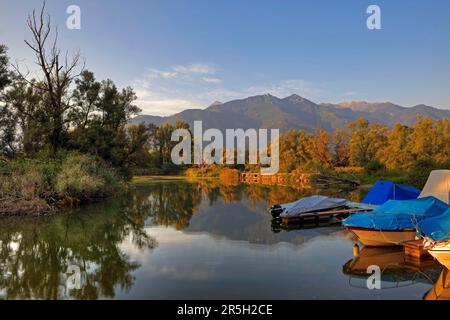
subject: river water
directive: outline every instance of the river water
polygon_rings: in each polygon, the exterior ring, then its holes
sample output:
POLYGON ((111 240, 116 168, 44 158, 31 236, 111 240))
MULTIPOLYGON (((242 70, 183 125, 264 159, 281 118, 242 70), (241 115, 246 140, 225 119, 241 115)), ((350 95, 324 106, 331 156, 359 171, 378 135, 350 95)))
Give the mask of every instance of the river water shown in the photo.
POLYGON ((211 180, 190 181, 182 180, 150 180, 138 184, 124 195, 49 217, 31 218, 0 218, 0 297, 7 299, 258 299, 421 299, 442 296, 442 268, 432 260, 420 263, 406 258, 399 248, 362 248, 358 258, 353 258, 353 244, 357 241, 338 224, 311 226, 289 230, 281 229, 273 225, 267 210, 270 204, 287 202, 316 193, 345 197, 356 201, 361 198, 361 193, 311 189, 297 190, 288 187, 234 184, 211 180), (381 289, 369 290, 367 267, 371 265, 378 265, 381 270, 381 289))

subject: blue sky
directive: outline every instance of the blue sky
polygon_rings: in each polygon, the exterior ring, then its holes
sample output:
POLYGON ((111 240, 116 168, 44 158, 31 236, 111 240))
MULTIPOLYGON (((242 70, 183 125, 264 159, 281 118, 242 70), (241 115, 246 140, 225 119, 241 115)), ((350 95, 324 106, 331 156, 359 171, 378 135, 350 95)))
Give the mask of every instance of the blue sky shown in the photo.
MULTIPOLYGON (((87 68, 95 72, 97 79, 111 78, 120 86, 132 85, 139 96, 137 103, 147 114, 166 115, 188 108, 204 108, 216 100, 225 101, 257 94, 269 93, 282 97, 295 93, 317 102, 337 102, 348 100, 389 101, 407 106, 423 103, 446 109, 450 109, 450 0, 422 1, 335 0, 323 1, 215 0, 165 1, 47 0, 47 8, 59 30, 61 48, 69 50, 79 49, 86 60, 87 68), (371 3, 381 7, 382 30, 368 30, 366 26, 366 9, 371 3), (66 9, 71 3, 81 7, 81 30, 69 30, 65 27, 66 9)), ((26 17, 33 7, 39 8, 42 1, 24 0, 0 0, 0 43, 5 43, 10 49, 10 55, 24 66, 34 69, 32 55, 22 40, 30 38, 25 23, 26 17)))

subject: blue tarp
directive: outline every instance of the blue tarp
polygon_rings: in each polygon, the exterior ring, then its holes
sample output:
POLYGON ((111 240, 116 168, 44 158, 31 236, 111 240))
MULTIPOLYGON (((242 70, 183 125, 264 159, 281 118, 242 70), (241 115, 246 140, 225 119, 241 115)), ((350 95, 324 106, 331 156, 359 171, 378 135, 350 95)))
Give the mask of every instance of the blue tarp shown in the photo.
POLYGON ((450 208, 442 214, 438 216, 424 220, 419 223, 419 228, 422 233, 428 237, 434 240, 447 240, 449 236, 450 230, 450 208))
POLYGON ((438 216, 444 213, 450 206, 433 196, 423 198, 408 200, 390 200, 371 212, 365 213, 358 213, 351 216, 343 221, 344 226, 367 228, 379 230, 395 230, 417 228, 418 222, 426 218, 438 216))
POLYGON ((362 203, 377 205, 381 205, 390 200, 403 200, 416 199, 419 195, 421 191, 413 187, 409 186, 398 185, 390 181, 381 180, 376 182, 369 192, 362 201, 362 203))

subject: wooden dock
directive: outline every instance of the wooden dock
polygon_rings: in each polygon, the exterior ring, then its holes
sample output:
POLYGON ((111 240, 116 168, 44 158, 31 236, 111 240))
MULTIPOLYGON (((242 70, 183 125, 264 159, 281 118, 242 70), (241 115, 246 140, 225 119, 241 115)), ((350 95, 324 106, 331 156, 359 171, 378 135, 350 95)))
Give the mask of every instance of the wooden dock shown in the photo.
POLYGON ((281 173, 270 175, 263 175, 259 173, 250 173, 246 172, 240 174, 240 181, 246 183, 252 184, 253 183, 259 184, 274 185, 280 185, 291 186, 297 188, 307 188, 311 187, 311 177, 314 175, 310 173, 291 173, 287 174, 285 173, 281 173))
POLYGON ((405 256, 419 260, 431 258, 431 256, 428 252, 424 247, 423 242, 422 240, 412 240, 414 241, 410 241, 402 243, 402 244, 404 251, 405 256))

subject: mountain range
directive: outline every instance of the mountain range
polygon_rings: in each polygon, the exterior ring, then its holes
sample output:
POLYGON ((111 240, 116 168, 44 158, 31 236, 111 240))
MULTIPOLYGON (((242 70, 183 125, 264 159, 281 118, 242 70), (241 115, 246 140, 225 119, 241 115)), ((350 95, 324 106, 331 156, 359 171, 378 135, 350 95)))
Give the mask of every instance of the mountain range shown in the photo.
POLYGON ((167 117, 146 115, 140 115, 130 120, 130 124, 137 124, 142 122, 146 124, 152 123, 158 125, 165 123, 173 124, 178 120, 183 120, 192 126, 194 121, 199 120, 203 121, 203 130, 210 128, 216 128, 221 130, 239 128, 278 128, 283 132, 293 129, 302 129, 308 132, 312 132, 319 126, 328 131, 346 128, 348 124, 360 117, 364 117, 372 123, 381 123, 390 127, 398 122, 408 126, 414 124, 417 114, 435 119, 450 118, 450 110, 446 110, 424 105, 417 105, 413 107, 405 107, 388 102, 370 102, 360 101, 344 102, 337 104, 325 103, 317 104, 296 94, 283 98, 279 98, 269 94, 264 94, 227 102, 215 102, 205 109, 188 109, 167 117))

